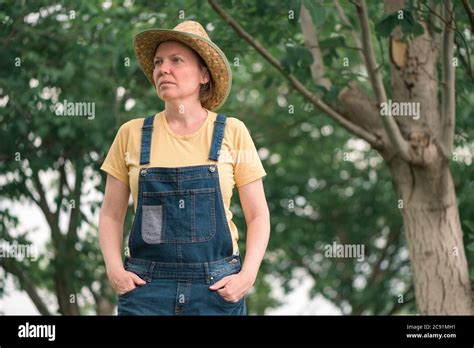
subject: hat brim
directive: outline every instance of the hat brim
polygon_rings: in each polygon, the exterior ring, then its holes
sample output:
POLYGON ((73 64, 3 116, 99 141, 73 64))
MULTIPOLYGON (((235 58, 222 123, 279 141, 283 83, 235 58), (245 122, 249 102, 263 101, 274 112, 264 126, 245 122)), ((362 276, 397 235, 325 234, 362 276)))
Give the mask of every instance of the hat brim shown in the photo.
POLYGON ((134 43, 134 48, 141 67, 149 81, 155 86, 153 75, 154 66, 153 61, 155 52, 158 45, 164 41, 175 40, 181 42, 196 51, 202 58, 208 67, 214 84, 213 94, 210 99, 203 103, 204 107, 210 110, 216 110, 223 105, 230 92, 232 80, 232 74, 230 66, 225 55, 219 47, 209 40, 194 34, 168 29, 150 29, 139 33, 135 36, 134 43))

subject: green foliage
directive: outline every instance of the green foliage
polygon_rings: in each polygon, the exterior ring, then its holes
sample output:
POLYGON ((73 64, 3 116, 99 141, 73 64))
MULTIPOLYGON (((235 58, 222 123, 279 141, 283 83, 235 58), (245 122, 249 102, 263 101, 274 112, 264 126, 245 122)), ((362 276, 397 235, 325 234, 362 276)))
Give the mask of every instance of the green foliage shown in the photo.
POLYGON ((408 36, 417 36, 423 34, 424 30, 422 26, 414 17, 412 13, 408 10, 401 10, 392 14, 385 15, 376 25, 375 30, 377 36, 385 38, 389 36, 396 27, 400 26, 401 30, 405 37, 408 36))
POLYGON ((281 63, 285 70, 289 73, 300 75, 307 75, 309 72, 309 67, 313 60, 311 55, 309 51, 305 47, 299 46, 290 46, 285 46, 286 50, 286 57, 282 59, 281 63))
POLYGON ((322 4, 320 2, 314 1, 310 1, 306 0, 303 2, 305 7, 309 12, 311 16, 313 22, 316 27, 320 27, 324 22, 326 18, 326 11, 322 4))
MULTIPOLYGON (((47 220, 49 234, 60 233, 59 242, 51 239, 36 262, 14 263, 40 289, 55 292, 54 276, 64 277, 71 293, 78 294, 85 304, 81 313, 94 313, 95 305, 87 295, 92 288, 112 303, 116 300, 108 286, 97 238, 97 215, 101 202, 101 197, 86 202, 80 199, 73 177, 81 178, 80 193, 103 191, 106 177, 99 169, 120 125, 133 118, 142 117, 162 109, 163 105, 142 73, 134 56, 132 41, 135 32, 154 27, 174 27, 180 20, 179 11, 184 10, 186 19, 195 19, 214 28, 209 34, 226 54, 231 64, 234 80, 231 95, 221 111, 244 121, 262 155, 267 174, 264 183, 271 214, 272 233, 268 251, 248 304, 249 312, 261 314, 282 301, 274 296, 272 279, 279 279, 287 292, 297 285, 292 281, 299 269, 315 280, 312 295, 321 295, 336 305, 343 313, 362 314, 415 313, 414 294, 402 223, 389 173, 379 155, 362 144, 291 89, 287 81, 228 26, 205 1, 138 2, 127 8, 115 0, 107 10, 98 2, 58 1, 59 8, 32 21, 29 14, 49 10, 51 3, 42 1, 0 4, 0 42, 3 47, 0 59, 0 99, 9 96, 5 107, 0 108, 0 169, 2 201, 38 204, 37 178, 41 178, 48 197, 48 207, 54 218, 47 220), (365 260, 324 258, 324 246, 335 242, 365 245, 365 260), (65 99, 74 102, 94 102, 95 118, 56 116, 55 107, 65 99), (69 189, 57 195, 62 171, 67 172, 69 189), (65 221, 72 221, 71 234, 60 224, 58 212, 65 221), (116 94, 119 86, 126 92, 121 98, 116 94), (405 299, 401 305, 398 301, 400 294, 405 299), (69 207, 72 199, 77 207, 69 207), (355 158, 346 161, 346 154, 355 158)), ((317 27, 326 74, 333 86, 329 92, 314 84, 310 72, 312 57, 304 43, 299 23, 301 0, 276 1, 226 0, 218 3, 311 92, 324 92, 324 100, 337 108, 337 94, 349 81, 357 79, 363 87, 368 87, 367 77, 353 68, 362 64, 347 24, 343 26, 331 1, 304 1, 317 27), (289 18, 289 10, 294 11, 294 19, 289 18)), ((407 7, 402 21, 394 15, 384 16, 382 3, 369 1, 368 6, 380 44, 374 39, 373 44, 387 90, 390 86, 386 38, 398 24, 407 38, 423 34, 419 21, 425 8, 407 7)), ((463 161, 451 162, 471 275, 474 280, 474 215, 473 198, 472 166, 463 161)), ((474 128, 472 80, 465 62, 456 69, 457 101, 456 147, 471 146, 474 128)), ((31 243, 34 230, 13 234, 18 222, 29 218, 5 208, 2 203, 0 241, 31 243)), ((245 221, 235 191, 232 208, 241 236, 240 250, 245 253, 245 221)), ((352 2, 340 1, 351 23, 356 23, 352 2)), ((459 30, 468 28, 467 19, 458 5, 456 15, 459 30)), ((129 232, 133 212, 130 208, 124 231, 129 232)), ((5 279, 0 278, 0 294, 5 279)))

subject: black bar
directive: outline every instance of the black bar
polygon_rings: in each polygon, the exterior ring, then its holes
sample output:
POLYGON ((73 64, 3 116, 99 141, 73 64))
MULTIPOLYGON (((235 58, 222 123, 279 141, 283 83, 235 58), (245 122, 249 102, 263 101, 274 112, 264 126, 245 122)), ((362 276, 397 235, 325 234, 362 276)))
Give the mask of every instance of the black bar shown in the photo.
POLYGON ((381 344, 427 346, 474 346, 474 316, 279 316, 215 317, 127 317, 105 316, 0 316, 0 348, 6 348, 18 345, 41 345, 74 344, 81 345, 102 344, 129 344, 136 346, 147 344, 175 343, 190 344, 219 344, 223 346, 228 344, 255 343, 261 344, 272 343, 280 343, 293 345, 303 343, 333 345, 381 344), (54 341, 52 327, 39 327, 31 325, 54 325, 54 341), (19 337, 19 335, 36 336, 40 334, 46 337, 19 337), (433 337, 436 335, 456 335, 451 337, 433 337), (412 335, 421 335, 421 337, 406 337, 412 335))

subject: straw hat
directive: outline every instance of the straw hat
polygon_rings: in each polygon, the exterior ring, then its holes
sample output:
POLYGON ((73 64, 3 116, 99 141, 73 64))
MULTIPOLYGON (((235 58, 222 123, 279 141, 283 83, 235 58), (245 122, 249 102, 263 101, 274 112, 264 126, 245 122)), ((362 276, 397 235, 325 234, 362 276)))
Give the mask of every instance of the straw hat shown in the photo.
POLYGON ((219 47, 211 41, 207 33, 200 23, 193 21, 184 21, 172 29, 152 29, 141 32, 136 35, 134 41, 134 48, 142 69, 150 82, 154 85, 153 76, 154 65, 153 62, 155 52, 158 45, 162 42, 170 40, 176 40, 188 46, 198 53, 207 65, 214 85, 213 94, 210 99, 203 103, 204 107, 210 110, 216 110, 223 105, 230 92, 232 77, 231 68, 225 55, 219 47))

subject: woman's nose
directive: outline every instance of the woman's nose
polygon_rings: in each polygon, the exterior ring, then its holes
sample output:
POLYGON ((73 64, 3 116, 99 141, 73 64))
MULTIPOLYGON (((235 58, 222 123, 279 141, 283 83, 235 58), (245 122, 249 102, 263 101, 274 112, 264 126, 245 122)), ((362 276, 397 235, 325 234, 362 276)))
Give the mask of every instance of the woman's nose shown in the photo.
POLYGON ((166 62, 162 62, 160 66, 158 68, 159 72, 162 73, 168 73, 169 75, 170 71, 170 64, 166 62))

